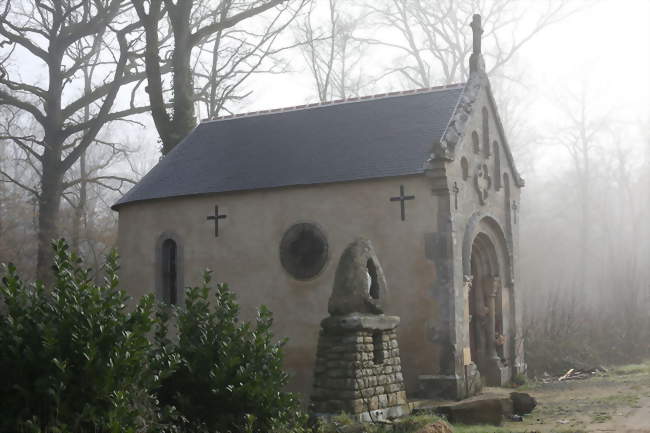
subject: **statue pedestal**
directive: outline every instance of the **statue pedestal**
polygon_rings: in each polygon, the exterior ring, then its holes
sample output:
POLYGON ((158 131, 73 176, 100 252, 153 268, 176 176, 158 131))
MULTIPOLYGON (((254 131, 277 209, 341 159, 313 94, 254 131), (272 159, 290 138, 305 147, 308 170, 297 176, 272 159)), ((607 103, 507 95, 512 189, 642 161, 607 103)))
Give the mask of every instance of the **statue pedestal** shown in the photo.
POLYGON ((310 409, 317 416, 331 416, 344 412, 361 421, 374 421, 403 416, 409 413, 402 373, 396 334, 399 318, 394 316, 374 315, 355 313, 343 316, 330 316, 322 321, 317 352, 314 383, 310 409))

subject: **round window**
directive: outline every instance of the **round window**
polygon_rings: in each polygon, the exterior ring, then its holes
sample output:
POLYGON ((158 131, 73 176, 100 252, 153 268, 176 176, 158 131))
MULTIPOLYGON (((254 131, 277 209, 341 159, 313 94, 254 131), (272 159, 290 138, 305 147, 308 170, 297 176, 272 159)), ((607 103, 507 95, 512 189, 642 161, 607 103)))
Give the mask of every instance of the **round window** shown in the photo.
POLYGON ((280 254, 281 262, 286 271, 297 279, 302 280, 310 279, 315 276, 323 269, 328 257, 328 245, 324 234, 316 225, 309 223, 299 223, 290 227, 284 235, 280 245, 280 254))

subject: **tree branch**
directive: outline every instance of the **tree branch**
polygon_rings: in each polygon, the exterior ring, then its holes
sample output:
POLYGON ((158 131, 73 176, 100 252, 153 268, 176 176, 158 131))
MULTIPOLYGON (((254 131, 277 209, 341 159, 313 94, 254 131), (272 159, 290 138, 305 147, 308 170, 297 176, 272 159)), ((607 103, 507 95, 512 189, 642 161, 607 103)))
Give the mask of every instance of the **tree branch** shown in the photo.
POLYGON ((190 36, 190 46, 193 47, 197 45, 202 39, 218 31, 231 27, 244 20, 266 11, 288 0, 272 0, 267 3, 259 6, 248 9, 222 21, 215 22, 199 29, 190 36))
POLYGON ((39 123, 44 124, 45 122, 45 116, 38 108, 33 105, 29 103, 19 99, 8 93, 0 89, 0 104, 7 104, 26 111, 32 115, 39 123))

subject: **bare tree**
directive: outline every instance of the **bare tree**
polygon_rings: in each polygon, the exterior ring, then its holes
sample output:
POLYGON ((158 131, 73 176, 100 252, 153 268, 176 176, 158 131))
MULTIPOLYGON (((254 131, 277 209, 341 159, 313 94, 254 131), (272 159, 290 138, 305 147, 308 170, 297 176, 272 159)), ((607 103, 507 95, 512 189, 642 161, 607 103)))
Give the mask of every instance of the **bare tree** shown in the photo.
MULTIPOLYGON (((88 236, 88 222, 87 217, 90 204, 89 193, 89 188, 94 185, 100 186, 100 190, 108 190, 121 192, 124 185, 131 185, 135 183, 133 179, 106 172, 114 165, 128 157, 129 151, 128 147, 107 139, 108 132, 106 127, 95 139, 95 146, 90 146, 81 153, 76 164, 67 171, 65 177, 65 186, 63 197, 73 210, 72 225, 70 236, 70 246, 88 263, 92 263, 92 257, 87 257, 81 246, 83 237, 84 245, 92 245, 93 238, 88 236)), ((95 77, 99 72, 102 65, 99 50, 81 68, 83 84, 83 95, 87 96, 91 94, 95 77)), ((87 45, 88 41, 80 40, 70 48, 77 51, 77 56, 81 56, 83 52, 91 48, 87 45)), ((82 110, 83 122, 89 122, 92 116, 91 106, 85 105, 82 110)), ((134 96, 133 91, 137 90, 137 86, 132 91, 132 99, 134 96)))
POLYGON ((529 21, 530 5, 511 0, 383 0, 379 2, 369 2, 369 8, 374 11, 378 25, 392 29, 400 36, 396 39, 372 39, 367 42, 393 49, 397 52, 395 64, 391 71, 404 79, 409 87, 429 87, 436 84, 450 84, 463 81, 468 75, 466 60, 471 50, 471 34, 466 30, 473 14, 480 13, 483 19, 484 56, 488 67, 487 72, 492 76, 500 74, 502 69, 524 45, 545 28, 563 19, 577 10, 566 0, 548 0, 534 3, 541 10, 528 29, 518 28, 517 23, 529 21))
MULTIPOLYGON (((289 0, 222 0, 216 3, 203 0, 187 0, 175 2, 171 0, 131 0, 144 29, 145 42, 144 57, 148 83, 146 89, 150 101, 152 117, 162 143, 162 153, 166 154, 196 126, 194 103, 198 100, 195 91, 193 68, 193 50, 209 40, 218 51, 221 47, 223 32, 275 8, 280 8, 278 12, 290 9, 289 0), (169 60, 171 79, 170 87, 164 86, 163 77, 166 73, 161 66, 161 61, 168 56, 169 60), (161 43, 161 35, 170 35, 172 43, 170 48, 161 43), (168 99, 172 109, 168 110, 167 103, 168 99), (174 95, 169 99, 168 93, 174 95)), ((207 85, 206 92, 216 94, 212 101, 222 101, 229 95, 235 98, 234 90, 238 86, 226 86, 222 88, 222 97, 217 98, 217 88, 207 85)), ((243 60, 238 63, 236 54, 225 69, 230 69, 230 76, 240 73, 238 69, 243 60)), ((267 32, 267 36, 259 48, 267 47, 275 38, 274 32, 267 32)), ((224 71, 218 61, 207 76, 217 76, 224 71)), ((248 42, 242 43, 248 30, 240 29, 240 49, 245 48, 248 42)), ((209 111, 213 112, 224 105, 218 102, 209 111)), ((239 81, 249 75, 239 75, 239 81)), ((250 54, 245 58, 252 59, 250 54)))
POLYGON ((37 278, 48 279, 51 259, 50 241, 57 236, 60 206, 64 190, 70 186, 65 179, 66 174, 96 139, 103 126, 110 122, 123 119, 127 116, 147 111, 148 107, 131 106, 118 110, 113 108, 120 86, 142 78, 143 74, 136 72, 129 54, 131 43, 126 37, 138 24, 128 24, 117 30, 116 20, 124 13, 125 5, 123 0, 54 0, 48 1, 26 0, 15 2, 4 0, 0 14, 0 34, 4 60, 0 72, 0 102, 30 116, 35 128, 27 135, 11 129, 6 131, 5 138, 22 151, 38 175, 38 182, 34 185, 23 184, 4 170, 1 175, 33 194, 38 199, 38 232, 37 278), (98 52, 102 53, 99 62, 106 66, 101 78, 94 83, 90 92, 80 92, 74 79, 98 52), (19 56, 22 66, 29 62, 38 70, 46 71, 46 81, 37 76, 29 78, 13 64, 19 56), (91 118, 84 118, 83 107, 91 107, 91 118), (85 41, 83 50, 74 49, 79 41, 85 41), (45 81, 48 87, 41 87, 40 83, 45 81))
POLYGON ((9 106, 1 106, 0 111, 0 172, 8 173, 17 182, 12 182, 4 176, 0 176, 0 262, 12 262, 27 275, 34 276, 36 249, 34 231, 36 223, 36 198, 20 186, 36 183, 35 174, 26 160, 25 155, 7 139, 6 131, 10 126, 14 131, 19 130, 24 135, 29 135, 19 128, 22 111, 9 106))
POLYGON ((650 305, 650 251, 647 240, 650 233, 650 221, 647 217, 650 186, 643 156, 648 133, 633 121, 627 122, 617 116, 616 110, 599 107, 601 92, 591 93, 580 88, 578 92, 561 95, 557 119, 549 129, 549 140, 555 147, 545 147, 548 154, 558 151, 557 143, 566 152, 568 164, 555 164, 553 171, 530 182, 525 215, 522 220, 521 244, 523 248, 520 287, 525 288, 530 335, 528 350, 536 372, 565 370, 569 367, 627 362, 647 357, 650 346, 644 343, 650 337, 650 322, 647 312, 650 305))
POLYGON ((344 99, 351 96, 358 96, 361 90, 373 81, 370 77, 365 76, 361 68, 366 52, 366 44, 358 35, 364 23, 365 15, 355 2, 343 0, 328 0, 325 11, 316 10, 317 2, 312 2, 304 20, 297 25, 296 39, 301 48, 305 60, 309 68, 318 97, 321 102, 336 99, 344 99))
MULTIPOLYGON (((277 74, 286 72, 286 64, 280 57, 281 53, 294 47, 293 44, 279 42, 288 26, 292 22, 302 4, 298 4, 295 9, 279 8, 272 14, 268 12, 249 20, 245 29, 236 26, 219 30, 199 43, 193 64, 193 73, 196 100, 199 104, 199 112, 204 111, 207 118, 215 118, 225 111, 231 114, 227 103, 241 101, 253 93, 242 88, 252 75, 267 74, 277 74)), ((214 10, 208 7, 198 13, 207 16, 213 21, 224 21, 232 13, 233 3, 222 3, 222 7, 214 10)), ((206 6, 210 5, 210 1, 206 0, 206 6)))
POLYGON ((583 291, 586 287, 586 278, 591 248, 591 241, 593 225, 593 207, 595 176, 595 171, 593 165, 596 151, 602 141, 602 135, 607 132, 612 122, 611 116, 607 113, 596 115, 590 112, 590 107, 594 104, 589 98, 588 89, 583 84, 577 93, 569 92, 558 105, 564 114, 567 123, 550 140, 555 141, 562 145, 570 157, 574 174, 574 183, 577 187, 576 201, 579 205, 578 235, 578 273, 575 283, 577 289, 583 291))

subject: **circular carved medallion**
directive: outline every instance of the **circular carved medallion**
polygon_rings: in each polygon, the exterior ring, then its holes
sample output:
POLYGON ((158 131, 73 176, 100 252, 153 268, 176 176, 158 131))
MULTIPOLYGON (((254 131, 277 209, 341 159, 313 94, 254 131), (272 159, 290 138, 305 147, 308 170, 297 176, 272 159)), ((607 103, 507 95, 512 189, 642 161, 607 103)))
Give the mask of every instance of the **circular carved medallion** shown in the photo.
POLYGON ((306 280, 315 277, 324 267, 328 258, 328 245, 327 240, 324 234, 315 224, 309 223, 297 223, 290 227, 284 235, 280 244, 280 256, 282 265, 286 271, 298 280, 306 280))

